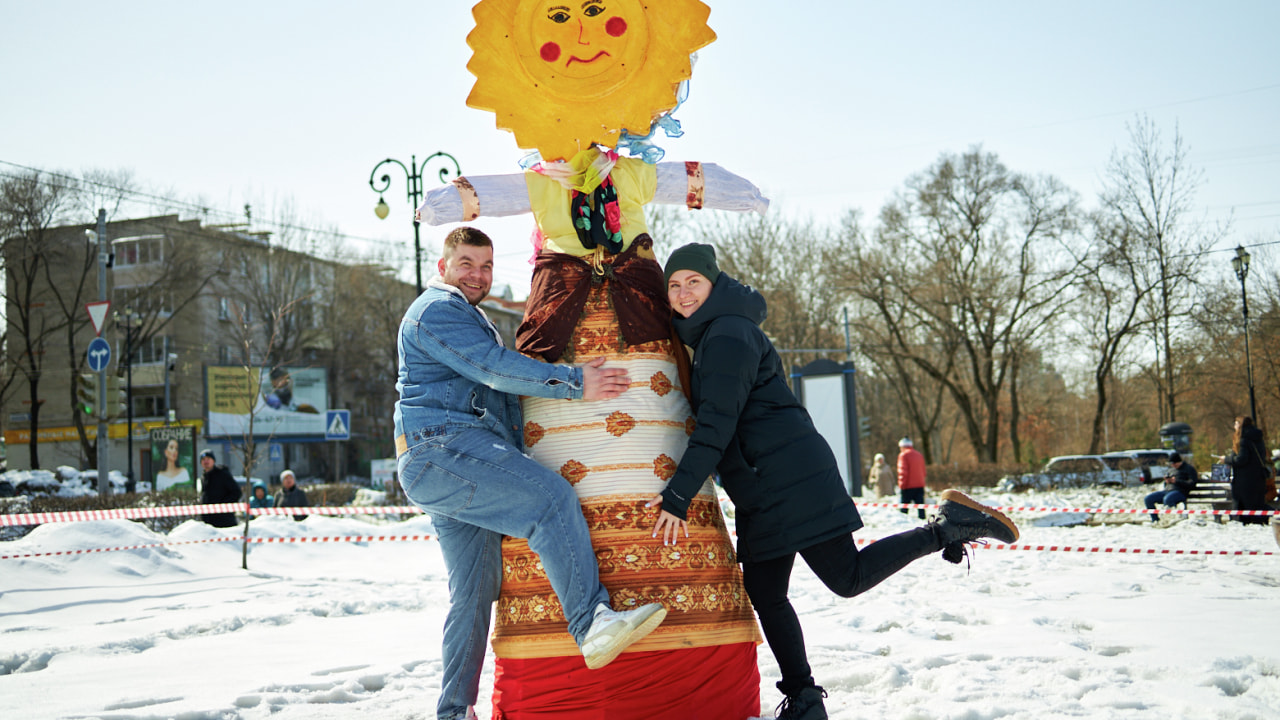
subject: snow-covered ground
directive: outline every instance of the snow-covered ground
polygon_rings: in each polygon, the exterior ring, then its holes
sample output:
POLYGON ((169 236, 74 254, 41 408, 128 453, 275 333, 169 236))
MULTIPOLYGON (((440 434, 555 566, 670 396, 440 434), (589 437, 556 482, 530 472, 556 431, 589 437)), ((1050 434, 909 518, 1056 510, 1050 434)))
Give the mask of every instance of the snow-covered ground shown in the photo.
MULTIPOLYGON (((1160 555, 977 549, 969 570, 934 557, 923 559, 861 597, 846 601, 828 593, 800 562, 793 578, 792 597, 802 616, 816 678, 828 691, 831 718, 965 719, 1010 718, 1280 718, 1280 557, 1270 529, 1193 517, 1164 528, 1138 522, 1142 516, 1108 516, 1114 522, 1084 527, 1078 514, 1015 513, 1024 533, 1019 545, 1261 552, 1267 555, 1160 555)), ((164 537, 127 520, 42 525, 20 540, 0 543, 0 556, 182 542, 161 548, 0 559, 0 718, 245 718, 433 718, 440 670, 440 635, 447 598, 444 568, 433 541, 251 544, 247 571, 241 569, 240 542, 202 542, 238 534, 189 520, 164 537)), ((431 534, 430 520, 311 516, 304 522, 269 516, 253 520, 254 536, 287 538, 431 534)), ((1144 489, 985 496, 994 505, 1048 507, 1134 507, 1144 489)), ((873 538, 912 526, 916 521, 889 509, 866 508, 860 538, 873 538)), ((767 646, 760 646, 762 714, 772 717, 777 670, 767 646)), ((490 718, 491 657, 482 680, 480 718, 490 718)))

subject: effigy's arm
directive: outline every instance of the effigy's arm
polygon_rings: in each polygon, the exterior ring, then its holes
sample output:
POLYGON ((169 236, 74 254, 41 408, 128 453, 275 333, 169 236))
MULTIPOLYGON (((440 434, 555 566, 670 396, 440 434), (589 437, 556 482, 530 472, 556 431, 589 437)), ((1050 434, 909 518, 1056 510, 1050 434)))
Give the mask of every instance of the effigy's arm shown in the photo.
MULTIPOLYGON (((755 212, 762 215, 768 210, 769 201, 753 183, 712 163, 665 162, 656 164, 657 186, 652 202, 740 212, 755 212)), ((480 216, 491 217, 511 216, 532 212, 524 174, 504 174, 460 177, 449 184, 429 191, 415 218, 420 222, 435 225, 470 221, 480 216)))

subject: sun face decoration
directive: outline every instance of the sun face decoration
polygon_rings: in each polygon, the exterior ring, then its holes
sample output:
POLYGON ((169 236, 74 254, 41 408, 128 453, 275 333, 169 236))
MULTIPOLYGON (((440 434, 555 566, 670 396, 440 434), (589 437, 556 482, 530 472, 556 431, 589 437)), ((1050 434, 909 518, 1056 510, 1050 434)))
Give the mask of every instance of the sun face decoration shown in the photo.
POLYGON ((467 67, 478 78, 466 103, 472 107, 496 113, 498 128, 512 131, 520 148, 539 150, 545 160, 567 160, 596 143, 614 148, 622 129, 637 135, 648 134, 652 120, 675 107, 678 84, 691 76, 690 54, 715 40, 715 33, 705 24, 711 10, 698 0, 483 0, 472 9, 477 26, 466 38, 474 53, 467 67))

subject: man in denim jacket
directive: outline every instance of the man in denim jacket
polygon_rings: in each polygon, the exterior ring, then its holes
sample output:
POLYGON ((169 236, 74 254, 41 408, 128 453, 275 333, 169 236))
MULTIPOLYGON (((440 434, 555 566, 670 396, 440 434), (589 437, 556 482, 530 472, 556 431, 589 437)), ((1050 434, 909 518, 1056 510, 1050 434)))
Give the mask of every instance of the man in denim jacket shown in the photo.
POLYGON ((443 676, 436 718, 446 720, 472 717, 489 629, 490 612, 500 590, 502 535, 525 538, 539 558, 564 610, 569 630, 582 650, 588 669, 600 668, 661 623, 666 611, 659 603, 624 612, 614 612, 600 579, 590 536, 575 493, 566 480, 524 455, 519 395, 588 400, 610 399, 624 392, 630 382, 623 369, 602 367, 604 357, 580 366, 541 363, 504 348, 497 330, 478 307, 492 284, 493 252, 491 240, 476 228, 459 227, 446 237, 438 275, 412 304, 399 327, 399 396, 394 417, 400 482, 407 497, 432 518, 448 572, 450 604, 443 635, 443 676))

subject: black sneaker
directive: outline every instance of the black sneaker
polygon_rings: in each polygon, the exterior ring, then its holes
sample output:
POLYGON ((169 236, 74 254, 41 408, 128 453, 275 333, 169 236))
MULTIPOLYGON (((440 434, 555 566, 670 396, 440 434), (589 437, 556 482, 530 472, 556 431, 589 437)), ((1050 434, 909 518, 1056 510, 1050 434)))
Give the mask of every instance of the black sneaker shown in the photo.
POLYGON ((777 708, 775 715, 778 720, 827 720, 828 716, 822 699, 828 696, 822 687, 809 686, 786 696, 777 708))

